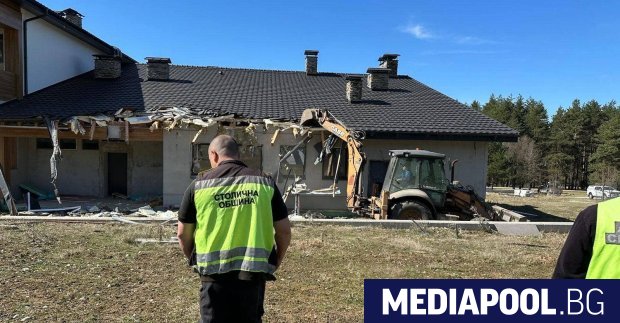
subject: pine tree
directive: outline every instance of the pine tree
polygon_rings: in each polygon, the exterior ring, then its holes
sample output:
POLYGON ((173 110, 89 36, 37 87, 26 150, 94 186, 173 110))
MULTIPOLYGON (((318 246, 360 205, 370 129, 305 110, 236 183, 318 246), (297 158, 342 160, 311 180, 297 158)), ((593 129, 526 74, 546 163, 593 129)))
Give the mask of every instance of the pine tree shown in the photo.
POLYGON ((617 185, 619 180, 618 175, 620 171, 620 130, 620 113, 615 111, 615 114, 607 121, 602 124, 596 137, 598 144, 596 151, 591 156, 590 160, 592 164, 594 179, 601 184, 612 184, 617 185))
POLYGON ((550 144, 549 141, 549 122, 547 112, 542 102, 530 98, 525 102, 526 109, 525 122, 526 134, 534 141, 534 145, 536 160, 534 161, 538 172, 535 182, 539 185, 542 185, 547 177, 545 164, 545 159, 549 151, 550 144))
POLYGON ((570 181, 570 177, 571 167, 573 163, 573 158, 569 151, 571 150, 574 140, 574 135, 568 127, 569 121, 566 110, 561 107, 559 107, 551 122, 549 141, 550 145, 548 153, 545 158, 549 180, 566 184, 570 181))
POLYGON ((482 111, 482 106, 481 106, 479 101, 475 100, 471 103, 470 107, 475 110, 478 111, 482 111))

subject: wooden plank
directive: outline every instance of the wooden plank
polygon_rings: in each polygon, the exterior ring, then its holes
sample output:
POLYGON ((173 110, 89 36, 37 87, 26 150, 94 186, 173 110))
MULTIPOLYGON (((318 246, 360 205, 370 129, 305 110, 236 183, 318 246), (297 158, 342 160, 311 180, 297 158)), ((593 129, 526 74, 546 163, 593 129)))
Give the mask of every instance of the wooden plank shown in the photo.
POLYGON ((13 169, 17 169, 17 142, 16 138, 12 137, 7 137, 4 141, 4 153, 5 161, 4 165, 7 172, 13 169))
POLYGON ((18 6, 8 1, 0 1, 0 23, 14 29, 22 29, 22 19, 21 12, 18 6))
MULTIPOLYGON (((49 133, 47 128, 33 128, 4 126, 0 126, 0 132, 2 136, 13 137, 45 138, 49 138, 49 133)), ((156 130, 152 132, 147 128, 134 128, 130 127, 130 141, 163 141, 163 130, 156 130)), ((75 134, 71 131, 67 129, 59 131, 59 138, 68 139, 89 139, 90 135, 89 133, 83 135, 79 134, 75 134)), ((107 129, 104 127, 96 127, 93 137, 93 140, 107 140, 107 129)))
POLYGON ((0 163, 5 174, 4 176, 7 182, 10 186, 11 180, 11 170, 17 168, 17 145, 16 138, 6 137, 8 138, 0 138, 2 143, 0 146, 1 150, 0 155, 0 163))
POLYGON ((163 141, 163 130, 156 130, 152 132, 147 128, 132 128, 130 125, 129 132, 129 138, 130 142, 133 141, 163 141))
MULTIPOLYGON (((49 138, 50 136, 47 128, 42 128, 10 127, 6 127, 0 126, 0 131, 3 136, 19 137, 32 138, 49 138)), ((83 138, 87 139, 87 136, 83 136, 79 134, 75 134, 66 128, 65 130, 59 131, 59 138, 68 139, 76 139, 83 138)), ((96 128, 96 131, 94 139, 107 139, 107 134, 104 128, 96 128)))
POLYGON ((9 100, 16 98, 20 98, 22 93, 21 88, 21 66, 18 30, 6 27, 5 27, 3 32, 4 36, 4 70, 0 70, 0 99, 9 100))
POLYGON ((20 56, 21 51, 20 46, 19 35, 18 30, 14 29, 5 29, 4 35, 5 39, 5 71, 13 73, 13 97, 22 98, 22 82, 21 80, 22 68, 20 56))
POLYGON ((6 0, 0 0, 0 4, 6 7, 8 9, 6 10, 11 10, 16 12, 20 12, 20 5, 16 3, 14 2, 16 1, 6 0))
POLYGON ((17 92, 16 85, 16 75, 13 73, 8 71, 0 70, 0 99, 5 100, 9 100, 13 99, 17 97, 16 90, 17 92))
POLYGON ((17 74, 19 71, 19 60, 18 41, 19 37, 16 30, 8 28, 4 30, 4 39, 5 55, 4 59, 5 65, 5 70, 14 74, 17 74))

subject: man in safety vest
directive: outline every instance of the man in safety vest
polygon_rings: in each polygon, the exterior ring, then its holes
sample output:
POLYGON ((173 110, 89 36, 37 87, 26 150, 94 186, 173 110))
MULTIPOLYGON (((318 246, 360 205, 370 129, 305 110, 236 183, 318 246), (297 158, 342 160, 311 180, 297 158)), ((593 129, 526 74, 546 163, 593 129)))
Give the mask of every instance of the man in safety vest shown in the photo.
POLYGON ((291 240, 291 232, 287 209, 273 180, 260 172, 249 168, 240 159, 238 143, 230 136, 220 135, 213 139, 209 146, 208 153, 212 169, 199 174, 186 190, 178 215, 178 236, 180 245, 185 255, 200 274, 202 285, 200 291, 200 309, 202 322, 260 322, 264 312, 263 307, 265 284, 266 280, 275 280, 274 273, 281 263, 291 240))
POLYGON ((577 278, 600 279, 620 279, 620 198, 616 198, 586 208, 577 216, 561 252, 552 278, 577 278))

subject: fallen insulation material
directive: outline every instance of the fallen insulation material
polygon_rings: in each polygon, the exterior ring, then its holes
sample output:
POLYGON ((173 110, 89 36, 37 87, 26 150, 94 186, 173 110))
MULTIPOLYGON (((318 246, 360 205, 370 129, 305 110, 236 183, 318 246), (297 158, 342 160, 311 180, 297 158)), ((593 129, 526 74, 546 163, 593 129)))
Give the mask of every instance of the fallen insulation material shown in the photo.
POLYGON ((54 188, 54 194, 59 204, 62 203, 59 195, 59 191, 56 185, 56 181, 58 176, 57 169, 57 163, 61 160, 62 156, 61 151, 59 144, 58 137, 58 120, 50 120, 46 118, 46 121, 51 140, 52 140, 53 148, 52 154, 50 158, 50 165, 51 171, 50 175, 51 179, 51 183, 54 188))

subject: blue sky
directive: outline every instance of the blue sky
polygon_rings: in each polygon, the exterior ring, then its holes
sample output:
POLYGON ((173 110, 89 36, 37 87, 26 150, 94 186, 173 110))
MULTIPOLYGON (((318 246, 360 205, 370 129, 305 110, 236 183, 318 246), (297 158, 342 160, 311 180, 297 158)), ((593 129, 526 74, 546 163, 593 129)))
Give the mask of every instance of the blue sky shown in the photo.
POLYGON ((551 116, 559 106, 568 106, 576 97, 584 101, 595 99, 601 103, 620 98, 620 2, 606 1, 502 1, 446 1, 438 0, 416 1, 341 0, 283 1, 199 1, 39 0, 56 11, 70 6, 85 15, 84 25, 86 29, 140 61, 147 56, 170 57, 175 64, 298 70, 304 69, 303 49, 319 49, 319 71, 364 73, 368 67, 375 67, 379 56, 384 53, 401 53, 399 73, 408 75, 464 103, 478 100, 484 103, 492 93, 504 95, 521 95, 543 101, 551 116))

